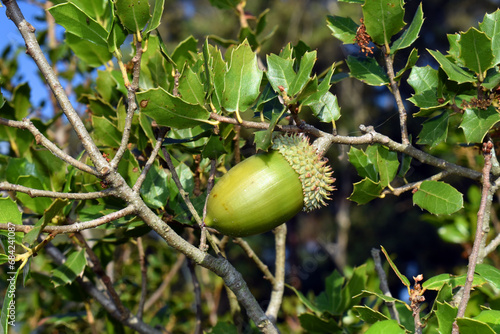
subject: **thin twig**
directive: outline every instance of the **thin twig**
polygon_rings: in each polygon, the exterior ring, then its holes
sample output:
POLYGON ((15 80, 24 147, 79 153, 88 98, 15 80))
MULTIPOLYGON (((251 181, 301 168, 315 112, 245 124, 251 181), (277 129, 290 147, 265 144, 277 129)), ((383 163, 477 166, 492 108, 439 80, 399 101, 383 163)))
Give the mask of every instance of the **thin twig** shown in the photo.
MULTIPOLYGON (((484 229, 483 225, 489 222, 489 215, 485 214, 489 211, 489 206, 491 206, 492 197, 490 193, 491 184, 490 181, 490 174, 492 166, 491 161, 491 152, 494 147, 492 142, 490 141, 483 144, 484 167, 483 168, 483 185, 480 206, 477 215, 477 222, 476 233, 471 253, 469 259, 466 282, 464 283, 463 295, 458 306, 457 319, 463 317, 469 300, 473 282, 475 269, 481 250, 481 245, 486 235, 484 229)), ((456 319, 453 324, 452 334, 459 334, 459 329, 456 319)))
POLYGON ((435 181, 440 180, 446 177, 451 174, 451 173, 446 170, 443 171, 438 173, 430 177, 420 181, 406 184, 406 185, 397 188, 389 189, 385 189, 382 193, 382 195, 391 194, 397 196, 399 196, 405 192, 410 191, 419 187, 423 182, 428 181, 435 181))
POLYGON ((147 268, 144 248, 143 246, 142 237, 137 237, 137 245, 139 256, 139 260, 141 271, 141 293, 138 308, 137 314, 137 318, 142 319, 144 311, 144 307, 146 299, 147 291, 147 268))
POLYGON ((275 268, 275 278, 273 284, 270 301, 266 311, 266 314, 273 323, 277 322, 278 313, 281 308, 285 284, 285 272, 286 250, 286 241, 287 229, 286 224, 282 224, 274 229, 275 237, 275 247, 276 251, 275 268))
MULTIPOLYGON (((451 163, 443 159, 438 158, 418 149, 411 145, 405 145, 397 142, 375 131, 373 127, 369 126, 360 125, 360 129, 364 134, 356 137, 348 136, 333 135, 320 130, 306 123, 301 129, 294 125, 276 126, 276 130, 287 132, 304 132, 313 136, 322 138, 321 147, 317 148, 320 153, 326 151, 325 147, 328 147, 333 144, 358 145, 374 144, 377 143, 384 145, 393 151, 407 154, 423 163, 443 169, 453 174, 475 180, 480 180, 482 176, 480 172, 451 163)), ((232 124, 239 124, 247 128, 266 129, 269 127, 269 123, 245 121, 238 123, 236 119, 211 113, 210 117, 221 122, 232 124)))
MULTIPOLYGON (((374 261, 375 268, 380 281, 380 288, 383 293, 387 296, 392 297, 392 295, 389 289, 387 278, 385 271, 382 264, 380 254, 380 250, 372 247, 371 254, 374 261)), ((386 302, 391 318, 395 320, 400 324, 399 314, 397 310, 394 302, 386 302)))
POLYGON ((55 156, 69 164, 83 171, 98 177, 100 176, 94 167, 89 166, 77 160, 64 152, 55 144, 42 134, 30 120, 26 118, 21 121, 10 120, 4 118, 0 118, 0 125, 10 126, 9 127, 21 129, 25 129, 31 132, 35 139, 36 143, 45 147, 55 156))
POLYGON ((264 264, 245 240, 241 238, 234 238, 233 242, 237 244, 244 250, 248 257, 249 258, 253 261, 262 272, 264 274, 264 278, 270 281, 273 286, 277 283, 274 276, 271 272, 266 264, 264 264))
POLYGON ((163 141, 164 138, 167 132, 166 128, 161 128, 157 136, 157 140, 152 152, 145 165, 141 173, 136 182, 132 188, 134 192, 139 192, 141 187, 143 183, 146 178, 147 174, 154 163, 161 148, 163 141))
MULTIPOLYGON (((45 226, 41 232, 46 233, 60 234, 63 233, 73 233, 82 231, 87 229, 94 228, 126 216, 134 213, 136 209, 132 206, 128 206, 128 207, 93 220, 85 222, 76 222, 70 225, 60 226, 45 226)), ((0 223, 0 230, 7 230, 10 228, 14 227, 16 232, 20 232, 27 233, 32 230, 35 226, 25 225, 12 225, 5 223, 0 223)))
POLYGON ((70 199, 83 200, 101 198, 114 195, 114 190, 111 188, 105 189, 101 191, 96 192, 82 193, 70 193, 58 192, 43 190, 36 189, 23 186, 22 185, 12 184, 8 182, 0 182, 0 190, 7 191, 12 191, 17 192, 24 193, 32 197, 44 197, 51 198, 70 199))
POLYGON ((400 123, 401 137, 401 141, 403 145, 410 145, 407 127, 407 112, 404 105, 399 89, 397 82, 395 81, 395 77, 393 63, 393 57, 384 46, 383 50, 386 66, 387 72, 390 82, 391 87, 391 91, 395 98, 398 108, 400 123))
POLYGON ((195 324, 194 334, 202 334, 202 315, 203 317, 202 309, 201 290, 199 282, 196 274, 195 267, 194 263, 188 259, 188 267, 190 272, 193 285, 193 288, 195 296, 195 301, 196 319, 195 324))
POLYGON ((74 233, 75 237, 85 250, 89 258, 92 263, 93 270, 99 278, 105 287, 109 295, 119 311, 121 316, 121 320, 124 320, 129 317, 129 313, 123 304, 111 281, 110 277, 106 273, 103 268, 99 259, 92 249, 88 244, 84 238, 81 233, 74 233))
POLYGON ((131 85, 127 86, 127 111, 123 133, 120 145, 118 150, 113 159, 110 163, 111 169, 116 169, 127 148, 129 142, 132 125, 133 118, 136 110, 137 110, 136 96, 136 92, 139 88, 139 81, 141 64, 141 60, 143 52, 142 45, 140 41, 136 41, 136 54, 132 59, 132 63, 134 64, 132 72, 133 78, 131 85))
POLYGON ((500 234, 497 234, 495 238, 492 240, 490 242, 484 249, 483 254, 484 252, 484 257, 485 257, 496 249, 500 244, 500 234))
POLYGON ((168 271, 165 276, 161 284, 158 288, 145 302, 144 309, 147 310, 163 296, 164 292, 170 285, 170 284, 181 268, 185 261, 186 256, 182 253, 177 256, 177 260, 168 271))
MULTIPOLYGON (((201 233, 205 234, 204 236, 209 242, 212 247, 217 254, 220 252, 217 245, 210 234, 204 226, 203 221, 194 207, 189 197, 189 195, 183 188, 174 166, 171 159, 170 155, 167 150, 163 146, 162 150, 167 164, 171 173, 173 179, 182 197, 190 212, 201 229, 201 233)), ((200 250, 206 251, 207 248, 205 244, 200 244, 200 250)))

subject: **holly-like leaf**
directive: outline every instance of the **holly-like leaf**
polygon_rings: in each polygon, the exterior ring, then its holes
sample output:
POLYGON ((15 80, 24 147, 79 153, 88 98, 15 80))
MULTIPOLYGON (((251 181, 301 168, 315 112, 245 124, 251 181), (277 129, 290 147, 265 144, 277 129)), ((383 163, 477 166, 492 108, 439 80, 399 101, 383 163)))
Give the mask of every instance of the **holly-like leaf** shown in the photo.
POLYGON ((448 76, 450 80, 455 81, 459 83, 473 82, 478 81, 473 74, 464 70, 460 67, 451 61, 438 51, 430 50, 428 48, 428 51, 437 61, 448 76))
POLYGON ((452 325, 455 319, 458 312, 458 309, 445 302, 444 303, 437 301, 436 304, 436 315, 438 323, 438 330, 440 334, 451 333, 452 329, 452 325))
POLYGON ((180 95, 185 101, 193 104, 204 105, 205 101, 205 94, 204 87, 198 75, 193 71, 191 67, 185 67, 184 71, 179 79, 179 85, 178 87, 180 95))
POLYGON ((329 333, 331 334, 342 333, 342 329, 339 326, 337 322, 334 318, 328 319, 324 319, 323 317, 308 313, 303 313, 299 316, 299 320, 302 328, 307 331, 313 333, 313 332, 318 333, 318 332, 323 333, 329 333))
POLYGON ((354 43, 358 26, 351 18, 342 17, 338 16, 327 16, 327 24, 328 28, 332 31, 332 35, 346 44, 350 44, 354 43))
POLYGON ((311 52, 306 52, 300 59, 300 66, 298 71, 294 79, 290 84, 289 90, 287 92, 290 96, 294 96, 300 92, 301 92, 304 87, 311 78, 310 77, 312 69, 316 61, 316 50, 311 52))
POLYGON ((146 25, 151 17, 149 12, 150 6, 148 1, 140 0, 117 0, 115 3, 116 9, 116 13, 120 19, 124 27, 134 33, 141 31, 146 25))
POLYGON ((431 148, 446 140, 448 132, 448 126, 449 116, 447 112, 444 112, 439 115, 428 120, 423 123, 423 127, 419 135, 419 139, 417 142, 417 144, 429 145, 431 148))
MULTIPOLYGON (((457 287, 464 286, 465 282, 467 278, 466 274, 456 276, 448 274, 440 274, 429 279, 425 281, 422 285, 423 288, 429 290, 434 290, 438 291, 445 285, 449 284, 453 289, 457 287)), ((473 282, 473 287, 484 285, 487 281, 483 278, 477 275, 474 275, 473 282)))
POLYGON ((349 160, 353 165, 356 169, 358 173, 361 177, 366 177, 374 181, 374 182, 378 182, 379 178, 378 177, 378 172, 375 163, 371 161, 367 154, 363 151, 352 146, 351 146, 350 150, 348 154, 349 160))
POLYGON ((362 6, 363 15, 367 33, 371 38, 373 42, 379 45, 386 45, 388 48, 392 36, 399 32, 404 27, 405 23, 403 20, 404 16, 404 10, 401 0, 371 0, 365 2, 362 6))
POLYGON ((361 58, 349 56, 346 62, 350 70, 351 76, 369 85, 378 86, 387 85, 389 84, 389 80, 386 74, 381 66, 377 63, 375 59, 371 58, 361 58))
POLYGON ((353 192, 349 198, 350 200, 355 202, 360 205, 365 204, 376 198, 378 198, 384 188, 379 182, 375 182, 370 179, 366 178, 361 181, 354 184, 353 192))
POLYGON ((255 102, 260 92, 260 84, 264 73, 259 69, 256 55, 252 50, 247 40, 236 48, 231 50, 230 57, 228 61, 228 70, 225 77, 225 86, 224 97, 222 105, 227 111, 245 111, 255 102))
POLYGON ((470 28, 466 33, 462 33, 459 41, 460 49, 460 58, 463 59, 465 66, 472 70, 477 74, 480 81, 483 81, 485 72, 493 65, 493 55, 491 49, 491 40, 485 33, 480 31, 475 28, 470 28))
POLYGON ((413 202, 422 208, 436 215, 445 214, 447 215, 455 212, 459 210, 463 207, 463 196, 460 192, 450 185, 446 183, 438 181, 424 181, 413 195, 413 202))
POLYGON ((85 255, 85 251, 83 248, 82 250, 71 252, 66 261, 61 265, 53 270, 51 279, 55 287, 68 284, 74 281, 77 277, 81 275, 87 263, 85 255))
POLYGON ((497 9, 494 13, 488 14, 485 15, 483 21, 479 25, 480 29, 491 39, 491 48, 494 58, 492 65, 496 65, 500 63, 500 10, 497 9))
POLYGON ((381 145, 375 145, 366 150, 372 161, 376 161, 378 171, 380 178, 379 178, 381 186, 386 187, 394 178, 396 176, 399 165, 399 163, 396 152, 391 151, 385 147, 381 145), (371 148, 376 148, 373 155, 369 153, 371 148))
POLYGON ((383 246, 381 246, 381 249, 383 253, 390 265, 394 272, 398 277, 403 284, 404 285, 408 288, 410 287, 410 283, 407 277, 401 273, 390 257, 389 255, 383 246))
POLYGON ((407 29, 391 46, 390 53, 393 54, 397 51, 408 47, 413 44, 418 37, 418 35, 423 24, 424 19, 423 16, 422 4, 421 2, 409 27, 407 29))
POLYGON ((188 103, 179 97, 174 96, 162 88, 161 87, 156 89, 149 89, 149 90, 137 93, 137 98, 141 107, 141 112, 153 118, 159 125, 182 129, 193 127, 209 119, 209 113, 202 105, 188 103))
POLYGON ((413 67, 407 82, 414 89, 415 93, 412 97, 408 99, 410 101, 418 107, 423 109, 440 107, 444 104, 438 102, 437 90, 439 82, 438 71, 429 66, 423 67, 413 67))
POLYGON ((474 108, 468 108, 465 110, 460 128, 462 128, 466 139, 467 143, 481 143, 483 139, 487 133, 500 119, 500 115, 493 106, 489 106, 486 110, 474 108))

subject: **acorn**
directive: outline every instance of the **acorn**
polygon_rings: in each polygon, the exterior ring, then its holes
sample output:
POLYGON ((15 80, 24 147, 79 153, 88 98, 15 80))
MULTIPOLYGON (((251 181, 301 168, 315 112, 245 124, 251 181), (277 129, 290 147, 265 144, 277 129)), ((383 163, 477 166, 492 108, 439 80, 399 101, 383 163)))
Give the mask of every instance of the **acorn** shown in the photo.
POLYGON ((264 233, 286 222, 302 210, 308 212, 327 205, 325 201, 329 199, 330 192, 334 190, 331 167, 327 165, 327 161, 320 156, 304 136, 292 134, 276 136, 273 141, 272 150, 252 156, 230 169, 215 185, 208 197, 205 224, 228 236, 240 237, 264 233))

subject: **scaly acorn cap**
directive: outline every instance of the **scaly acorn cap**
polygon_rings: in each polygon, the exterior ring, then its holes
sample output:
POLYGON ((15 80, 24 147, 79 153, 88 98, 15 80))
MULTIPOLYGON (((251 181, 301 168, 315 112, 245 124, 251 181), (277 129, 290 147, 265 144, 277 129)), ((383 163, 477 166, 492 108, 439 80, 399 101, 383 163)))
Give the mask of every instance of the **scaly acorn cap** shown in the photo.
POLYGON ((297 173, 302 184, 302 188, 304 197, 304 204, 303 211, 308 212, 326 205, 325 201, 330 200, 329 196, 331 191, 335 190, 335 187, 331 185, 335 180, 332 176, 332 171, 326 160, 319 155, 314 147, 310 145, 307 137, 295 134, 286 135, 278 135, 274 138, 272 149, 279 151, 297 173))

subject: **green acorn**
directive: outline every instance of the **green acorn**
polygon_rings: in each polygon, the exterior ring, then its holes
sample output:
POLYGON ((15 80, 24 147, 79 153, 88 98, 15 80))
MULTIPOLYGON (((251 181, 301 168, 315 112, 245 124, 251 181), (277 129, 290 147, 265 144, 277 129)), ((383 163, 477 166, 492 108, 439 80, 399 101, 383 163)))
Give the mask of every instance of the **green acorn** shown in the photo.
POLYGON ((271 152, 257 154, 236 165, 219 180, 208 197, 205 224, 226 235, 240 237, 267 232, 287 221, 298 213, 302 209, 307 212, 326 205, 325 200, 329 200, 330 193, 335 188, 331 185, 334 181, 331 169, 310 144, 307 138, 299 135, 282 135, 275 137, 271 152))

